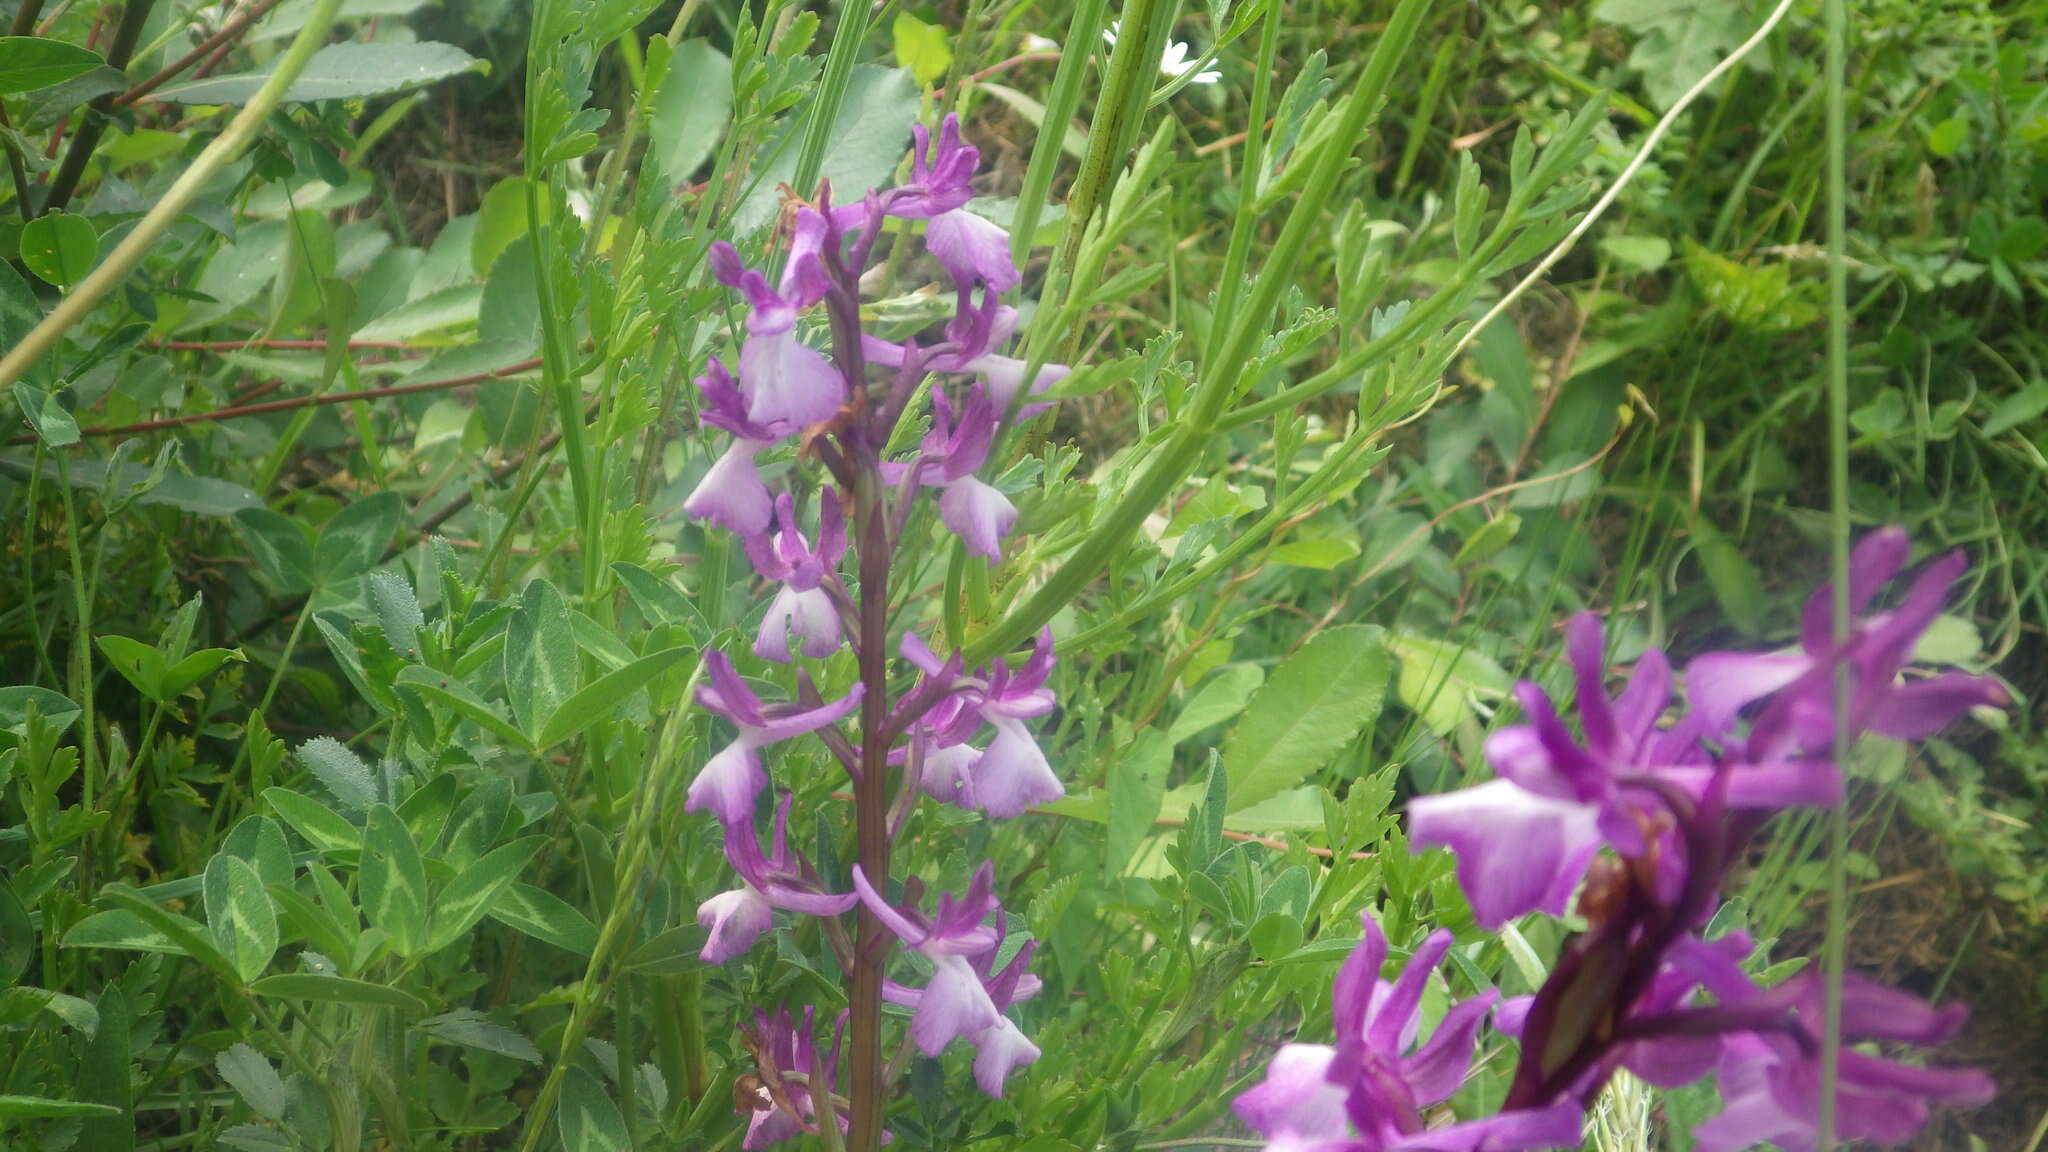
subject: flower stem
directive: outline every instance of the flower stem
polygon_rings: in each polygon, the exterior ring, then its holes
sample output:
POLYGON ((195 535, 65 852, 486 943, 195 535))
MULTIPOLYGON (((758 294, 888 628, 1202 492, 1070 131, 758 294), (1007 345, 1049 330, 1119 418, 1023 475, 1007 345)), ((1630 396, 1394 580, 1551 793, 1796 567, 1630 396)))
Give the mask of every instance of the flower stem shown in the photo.
MULTIPOLYGON (((886 493, 872 456, 864 453, 856 474, 854 498, 861 603, 859 667, 864 693, 861 705, 861 774, 854 783, 857 857, 862 871, 878 891, 887 892, 891 847, 887 831, 888 779, 886 727, 889 717, 887 689, 888 517, 886 493)), ((850 1088, 851 1122, 845 1146, 851 1152, 871 1152, 879 1146, 886 1087, 881 1054, 881 984, 887 949, 887 928, 864 906, 860 909, 851 972, 848 1063, 852 1072, 850 1088)))

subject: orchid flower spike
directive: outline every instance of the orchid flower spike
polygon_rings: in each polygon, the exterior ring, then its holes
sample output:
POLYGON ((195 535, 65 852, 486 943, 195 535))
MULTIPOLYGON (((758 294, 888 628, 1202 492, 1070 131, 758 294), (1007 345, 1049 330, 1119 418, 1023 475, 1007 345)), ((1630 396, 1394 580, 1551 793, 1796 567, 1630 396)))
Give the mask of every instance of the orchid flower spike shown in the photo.
POLYGON ((794 631, 803 656, 819 660, 839 650, 842 640, 838 610, 823 584, 846 553, 847 541, 843 515, 836 491, 828 487, 821 492, 818 543, 814 550, 799 531, 791 496, 785 493, 775 503, 779 528, 772 537, 760 535, 744 537, 743 545, 759 574, 782 583, 761 624, 752 649, 757 656, 782 663, 791 662, 789 636, 794 631))
POLYGON ((860 703, 862 688, 858 683, 842 698, 808 710, 785 705, 768 710, 742 681, 724 652, 710 651, 704 657, 710 683, 697 687, 697 700, 707 710, 732 722, 738 729, 737 738, 705 763, 686 791, 685 811, 708 809, 727 826, 749 822, 757 796, 768 782, 757 749, 829 725, 852 711, 860 703))
POLYGON ((715 895, 700 904, 695 921, 710 933, 699 957, 707 964, 719 964, 747 952, 760 935, 772 927, 772 910, 778 908, 815 916, 834 916, 849 910, 859 899, 854 893, 836 895, 822 892, 814 873, 789 849, 786 830, 794 794, 784 793, 774 816, 771 853, 763 854, 750 824, 734 824, 725 826, 725 855, 742 882, 740 888, 715 895))

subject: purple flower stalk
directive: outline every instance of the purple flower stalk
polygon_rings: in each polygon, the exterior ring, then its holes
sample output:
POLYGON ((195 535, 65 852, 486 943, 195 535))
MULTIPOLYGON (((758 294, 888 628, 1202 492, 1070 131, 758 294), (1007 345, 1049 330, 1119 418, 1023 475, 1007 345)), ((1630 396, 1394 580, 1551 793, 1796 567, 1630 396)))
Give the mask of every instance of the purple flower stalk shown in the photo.
MULTIPOLYGON (((1955 554, 1930 563, 1890 612, 1870 612, 1877 593, 1901 568, 1909 550, 1903 533, 1890 528, 1867 537, 1854 552, 1849 593, 1856 616, 1846 642, 1833 642, 1827 588, 1807 603, 1797 653, 1712 653, 1695 659, 1685 677, 1691 711, 1668 719, 1674 679, 1662 651, 1645 652, 1618 698, 1606 695, 1602 629, 1591 615, 1576 616, 1566 629, 1581 735, 1574 738, 1548 697, 1531 683, 1516 686, 1528 722, 1498 731, 1484 747, 1496 781, 1410 803, 1412 845, 1450 847, 1475 917, 1489 928, 1534 910, 1560 914, 1574 896, 1586 928, 1568 939, 1541 989, 1495 1011, 1495 1027, 1521 1041, 1521 1055, 1499 1116, 1411 1135, 1415 1107, 1449 1096, 1464 1068, 1480 1009, 1455 1007, 1426 1047, 1412 1055, 1382 1012, 1407 1012, 1398 983, 1358 1007, 1362 974, 1378 971, 1385 945, 1371 925, 1336 989, 1337 1048, 1286 1047, 1263 1085, 1238 1100, 1239 1114, 1286 1149, 1517 1148, 1577 1146, 1576 1118, 1622 1068, 1657 1086, 1676 1087, 1718 1071, 1725 1109, 1696 1132, 1701 1152, 1731 1152, 1767 1141, 1790 1152, 1814 1148, 1821 1113, 1824 985, 1811 971, 1764 990, 1741 970, 1752 946, 1740 933, 1702 940, 1732 861, 1771 810, 1841 803, 1833 711, 1834 668, 1848 666, 1850 730, 1913 740, 1930 734, 1971 707, 2003 704, 2007 694, 1995 680, 1953 672, 1907 677, 1912 650, 1963 567, 1955 554), (1485 1126, 1517 1116, 1506 1131, 1485 1126)), ((1839 1136, 1882 1143, 1904 1142, 1925 1123, 1930 1104, 1982 1104, 1993 1090, 1981 1072, 1921 1067, 1842 1047, 1836 1085, 1839 1136)), ((1841 1042, 1931 1046, 1954 1034, 1964 1015, 1852 977, 1844 988, 1841 1042)), ((1433 964, 1448 939, 1440 933, 1416 953, 1433 964)))
MULTIPOLYGON (((776 910, 817 917, 848 981, 846 1109, 825 1106, 839 1049, 820 1061, 805 1022, 762 1015, 746 1039, 756 1058, 759 1092, 739 1098, 749 1121, 747 1148, 818 1129, 823 1112, 841 1117, 849 1152, 871 1152, 885 1137, 880 1122, 898 1066, 881 1058, 884 999, 912 1008, 907 1042, 932 1055, 959 1039, 975 1047, 974 1080, 992 1097, 1039 1051, 1007 1013, 1038 990, 1028 941, 998 968, 1004 922, 986 862, 961 898, 943 897, 929 920, 916 907, 920 881, 902 880, 900 904, 890 904, 892 847, 921 794, 1005 820, 1062 794, 1061 783, 1026 722, 1053 710, 1051 636, 1046 635, 1016 669, 1002 660, 968 675, 957 651, 943 661, 907 633, 900 657, 890 640, 892 566, 930 521, 910 515, 920 495, 934 501, 943 544, 998 563, 1018 513, 1005 494, 980 476, 1003 421, 1047 408, 1029 401, 1067 373, 1063 365, 1030 366, 1003 353, 1018 317, 999 297, 1020 279, 1003 229, 965 209, 979 157, 949 115, 934 136, 917 126, 910 181, 835 207, 826 188, 792 212, 783 272, 774 285, 727 244, 712 246, 712 275, 744 297, 748 310, 735 375, 714 357, 699 378, 702 423, 731 437, 683 506, 687 515, 738 535, 758 575, 775 584, 751 649, 772 666, 827 659, 850 648, 859 678, 841 697, 825 701, 807 670, 796 671, 793 703, 764 705, 723 653, 709 652, 697 702, 739 730, 701 769, 687 790, 685 809, 710 811, 725 828, 725 854, 739 883, 699 904, 706 962, 735 960, 774 927, 776 910), (850 776, 855 892, 831 894, 786 838, 795 788, 784 786, 765 853, 753 822, 770 777, 758 750, 815 731, 850 776), (951 280, 957 311, 934 338, 884 341, 862 330, 859 282, 888 217, 923 222, 923 244, 951 280), (932 429, 907 460, 882 458, 928 376, 932 429), (764 450, 796 440, 788 491, 773 492, 754 463, 764 450), (918 989, 888 982, 885 974, 898 947, 929 961, 932 976, 918 989), (807 538, 797 513, 815 492, 816 538, 807 538), (829 331, 829 354, 805 336, 829 331)), ((915 229, 892 232, 889 243, 913 243, 915 229)))

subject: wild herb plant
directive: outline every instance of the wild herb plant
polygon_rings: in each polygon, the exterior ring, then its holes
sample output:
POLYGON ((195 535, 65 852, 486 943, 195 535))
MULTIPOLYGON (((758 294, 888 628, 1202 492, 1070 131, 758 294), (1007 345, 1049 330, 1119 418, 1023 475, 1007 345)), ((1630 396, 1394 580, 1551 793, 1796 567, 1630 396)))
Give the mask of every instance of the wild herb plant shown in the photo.
MULTIPOLYGON (((1397 1113, 1398 1134, 1552 1105, 1555 1055, 1589 1071, 1541 1132, 1601 1142, 1626 1095, 1609 1036, 1560 1010, 1621 938, 1633 981, 1665 972, 1652 924, 1696 932, 1695 913, 1597 863, 1627 915, 1509 918, 1423 842, 1507 741, 1518 677, 1563 689, 1547 658, 1558 609, 1611 602, 1622 660, 1705 617, 1760 637, 1791 617, 1750 561, 1765 506, 1822 536, 1794 500, 1772 422, 1827 393, 1818 377, 1780 393, 1716 385, 1712 351, 1755 372, 1827 309, 1729 237, 1804 242, 1813 181, 1775 167, 1821 113, 1803 13, 1769 36, 1710 2, 1673 38, 1667 15, 1602 4, 1565 47, 1525 29, 1551 16, 1439 5, 969 3, 956 9, 574 0, 512 5, 20 3, 3 8, 0 375, 23 419, 0 454, 8 580, 0 636, 0 1143, 33 1148, 725 1148, 772 1143, 1059 1149, 1248 1143, 1231 1110, 1290 1038, 1320 1034, 1336 969, 1354 994, 1380 967, 1351 924, 1403 957, 1441 1054, 1492 1000, 1532 996, 1535 1044, 1451 1078, 1449 1107, 1397 1113), (1540 357, 1550 301, 1506 286, 1540 261, 1586 316, 1559 360, 1540 357), (1711 178, 1716 157, 1767 94, 1772 121, 1741 180, 1711 178), (1746 198, 1782 175, 1799 205, 1758 223, 1746 198), (1716 218, 1696 253, 1682 224, 1716 218)), ((2004 50, 1960 88, 1920 101, 1879 52, 1855 85, 1980 167, 1988 197, 1961 267, 1934 244, 1885 247, 1888 270, 2023 302, 2037 272, 2023 178, 2034 57, 2004 50)), ((1775 821, 1752 879, 1694 869, 1726 901, 1704 934, 1759 945, 1713 994, 1796 1023, 1757 1039, 1803 1076, 1814 1014, 1787 950, 1831 826, 1775 821)), ((1921 483, 1928 443, 1981 446, 1971 491, 2026 464, 2030 361, 2000 336, 1996 412, 1937 408, 1924 441, 1903 432, 1934 376, 1859 401, 1854 427, 1882 490, 1921 483)), ((1981 524, 1958 515, 1930 535, 1968 542, 2000 606, 2042 596, 2035 559, 1974 546, 1981 524)), ((1738 844, 1752 829, 1640 796, 1630 780, 1610 807, 1738 844)), ((1980 674, 2009 643, 1974 651, 1941 616, 1926 638, 1980 674)), ((1733 764, 1766 722, 1726 714, 1711 750, 1733 764)), ((1691 1090, 1656 1096, 1673 1142, 1705 1115, 1691 1090)), ((1985 838, 2010 883, 2027 880, 2026 846, 1985 838)), ((1855 519, 1926 521, 1858 488, 1855 519)), ((1400 1035, 1352 1051, 1367 1064, 1409 1060, 1400 1035)), ((1933 755, 1977 771, 1963 724, 1933 755)), ((1882 362, 1905 374, 1919 345, 1887 335, 1882 362)), ((1956 812, 1922 787, 1912 811, 1956 812)))

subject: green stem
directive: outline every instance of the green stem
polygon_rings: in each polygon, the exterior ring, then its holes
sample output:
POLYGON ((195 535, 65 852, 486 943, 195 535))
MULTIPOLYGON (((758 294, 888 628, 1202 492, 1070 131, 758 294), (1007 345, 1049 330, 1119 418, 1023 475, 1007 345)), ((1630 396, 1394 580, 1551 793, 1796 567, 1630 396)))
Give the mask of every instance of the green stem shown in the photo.
MULTIPOLYGON (((1849 578, 1847 288, 1845 259, 1846 207, 1846 138, 1844 86, 1846 21, 1844 0, 1825 0, 1826 175, 1825 234, 1827 253, 1828 321, 1826 355, 1828 414, 1833 647, 1836 654, 1833 699, 1834 743, 1838 762, 1846 762, 1852 741, 1848 713, 1851 668, 1839 657, 1848 642, 1851 624, 1849 578)), ((1846 795, 1829 815, 1828 907, 1824 957, 1825 997, 1817 1146, 1820 1152, 1832 1152, 1836 1144, 1838 1109, 1837 1091, 1847 919, 1848 812, 1846 795)))
POLYGON ((73 326, 90 313, 104 295, 122 281, 207 184, 250 143, 324 39, 341 0, 317 0, 306 22, 265 82, 224 131, 209 144, 98 267, 72 288, 44 320, 0 359, 0 388, 9 388, 73 326))
MULTIPOLYGON (((837 6, 839 22, 835 29, 821 77, 812 95, 806 118, 792 186, 801 195, 808 196, 813 192, 820 175, 825 154, 829 147, 852 69, 868 28, 871 6, 865 3, 845 3, 837 6)), ((842 193, 840 199, 857 198, 857 194, 842 193)))

